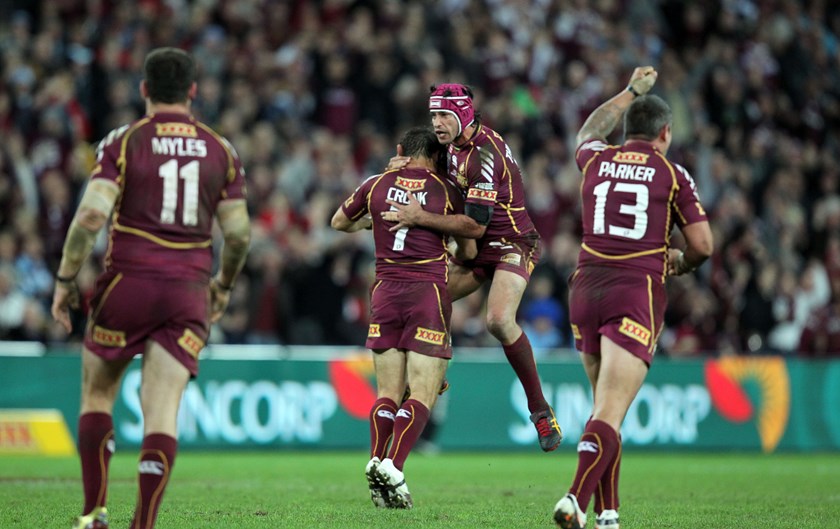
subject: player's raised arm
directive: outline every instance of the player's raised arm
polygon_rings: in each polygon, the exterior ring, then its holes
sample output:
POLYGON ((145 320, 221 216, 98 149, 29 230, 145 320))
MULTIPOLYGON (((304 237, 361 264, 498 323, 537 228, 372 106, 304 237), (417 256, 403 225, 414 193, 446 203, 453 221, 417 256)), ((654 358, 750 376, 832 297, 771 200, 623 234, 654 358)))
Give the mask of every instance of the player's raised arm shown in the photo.
POLYGON ((67 233, 59 267, 56 274, 56 282, 51 312, 55 320, 62 324, 67 332, 73 331, 69 316, 69 308, 77 308, 79 303, 78 290, 75 279, 85 261, 91 252, 98 233, 106 223, 119 195, 119 188, 114 182, 93 178, 87 186, 67 233))
POLYGON ((636 97, 647 94, 653 86, 658 74, 652 66, 636 67, 626 88, 602 104, 591 113, 578 133, 577 138, 577 146, 589 140, 594 139, 605 140, 610 133, 614 130, 625 111, 636 97))
POLYGON ((219 271, 211 282, 211 321, 215 322, 220 319, 229 301, 230 292, 246 260, 250 244, 250 222, 245 199, 222 200, 219 204, 216 213, 224 238, 224 244, 222 250, 219 271))

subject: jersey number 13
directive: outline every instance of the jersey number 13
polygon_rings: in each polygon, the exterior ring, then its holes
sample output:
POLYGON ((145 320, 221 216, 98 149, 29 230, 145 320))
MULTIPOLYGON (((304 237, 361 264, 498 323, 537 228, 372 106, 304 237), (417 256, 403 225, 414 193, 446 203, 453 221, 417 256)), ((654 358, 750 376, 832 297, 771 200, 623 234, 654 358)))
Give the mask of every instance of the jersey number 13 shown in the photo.
POLYGON ((593 234, 604 234, 636 240, 640 240, 644 237, 648 224, 647 210, 649 203, 649 189, 646 185, 621 182, 615 183, 608 181, 604 181, 593 188, 593 193, 596 197, 594 209, 593 234), (606 225, 606 211, 609 192, 630 193, 635 194, 635 204, 622 204, 617 213, 624 215, 630 215, 634 217, 634 222, 632 228, 617 226, 612 224, 606 225))

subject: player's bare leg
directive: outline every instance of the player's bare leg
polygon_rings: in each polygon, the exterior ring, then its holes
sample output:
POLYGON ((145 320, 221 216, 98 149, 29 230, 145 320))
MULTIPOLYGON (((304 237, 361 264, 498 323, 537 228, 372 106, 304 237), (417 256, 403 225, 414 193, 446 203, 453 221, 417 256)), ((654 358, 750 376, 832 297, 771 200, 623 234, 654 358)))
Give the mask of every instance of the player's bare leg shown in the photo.
POLYGON ((381 460, 385 458, 394 429, 396 414, 406 388, 406 353, 394 348, 381 351, 374 351, 373 357, 377 383, 377 398, 371 409, 369 422, 371 445, 370 453, 371 457, 365 468, 365 474, 368 481, 371 499, 374 505, 379 508, 388 507, 390 498, 387 487, 378 476, 378 470, 381 460))
POLYGON ((497 270, 492 281, 487 303, 487 325, 489 332, 501 342, 508 361, 516 373, 525 392, 532 421, 536 427, 541 448, 545 451, 552 451, 558 447, 562 439, 562 433, 551 408, 543 395, 539 376, 529 340, 516 321, 516 314, 519 304, 527 286, 527 281, 515 273, 504 270, 497 270))
POLYGON ((144 419, 144 439, 141 447, 138 470, 139 494, 134 516, 131 527, 150 528, 154 526, 159 506, 173 467, 177 448, 177 415, 182 395, 190 376, 189 371, 158 343, 149 340, 143 358, 142 380, 140 396, 144 419))
POLYGON ((110 459, 115 450, 112 411, 122 376, 130 361, 107 362, 84 347, 82 353, 82 385, 80 415, 78 425, 78 446, 81 463, 84 498, 83 516, 77 518, 73 529, 104 529, 108 527, 108 517, 106 508, 109 465, 110 459))
POLYGON ((394 427, 394 437, 388 455, 374 471, 374 482, 382 487, 387 506, 393 508, 412 508, 413 502, 404 477, 403 470, 405 461, 428 421, 430 410, 437 398, 439 389, 443 380, 448 360, 408 351, 406 370, 409 384, 412 389, 411 397, 403 403, 397 412, 394 427))
MULTIPOLYGON (((581 512, 585 513, 594 492, 604 474, 617 460, 621 449, 618 431, 629 407, 641 387, 648 371, 647 364, 605 336, 601 337, 601 358, 595 385, 593 415, 581 437, 578 447, 578 467, 573 483, 569 490, 581 512)), ((570 514, 568 495, 556 505, 555 519, 561 527, 575 528, 574 517, 570 514)), ((594 365, 584 354, 584 364, 588 374, 594 365)), ((616 513, 615 519, 616 525, 618 517, 616 513)))

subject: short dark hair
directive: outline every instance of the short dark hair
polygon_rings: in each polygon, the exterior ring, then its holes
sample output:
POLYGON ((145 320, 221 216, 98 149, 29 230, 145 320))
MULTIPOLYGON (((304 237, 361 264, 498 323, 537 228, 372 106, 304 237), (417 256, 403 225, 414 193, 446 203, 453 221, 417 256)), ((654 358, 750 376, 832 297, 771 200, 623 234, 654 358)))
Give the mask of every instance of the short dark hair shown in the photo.
POLYGON ((148 96, 153 102, 162 103, 182 103, 188 100, 190 88, 196 79, 196 71, 195 62, 189 54, 181 49, 169 47, 156 48, 147 55, 144 65, 144 74, 148 96))
POLYGON ((431 128, 423 126, 419 126, 408 129, 399 142, 403 149, 404 156, 416 157, 420 156, 434 160, 436 155, 444 151, 445 147, 439 143, 435 134, 431 128))
POLYGON ((624 115, 624 132, 625 138, 633 137, 648 140, 653 140, 657 137, 664 126, 672 122, 672 113, 667 103, 657 95, 646 95, 636 98, 630 105, 624 115))

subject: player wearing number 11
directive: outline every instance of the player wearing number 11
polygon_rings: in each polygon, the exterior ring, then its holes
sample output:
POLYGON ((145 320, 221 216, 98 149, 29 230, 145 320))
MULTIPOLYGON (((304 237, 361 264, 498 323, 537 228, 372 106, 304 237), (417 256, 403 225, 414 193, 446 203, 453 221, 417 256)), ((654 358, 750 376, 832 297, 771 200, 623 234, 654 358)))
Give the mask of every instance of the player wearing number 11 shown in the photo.
POLYGON ((664 284, 667 275, 679 275, 693 271, 711 255, 713 245, 709 223, 695 191, 695 184, 685 169, 664 157, 671 143, 671 110, 661 98, 647 94, 654 84, 658 73, 651 67, 641 67, 634 70, 627 88, 601 105, 590 115, 577 135, 576 161, 583 174, 581 189, 583 228, 583 239, 577 268, 570 280, 570 319, 576 344, 593 391, 593 411, 578 445, 578 468, 569 491, 555 506, 554 519, 563 529, 580 529, 586 526, 586 511, 594 493, 595 529, 618 529, 618 482, 621 453, 620 426, 647 373, 663 323, 666 300, 664 284), (686 241, 685 252, 668 248, 672 226, 678 225, 686 241), (625 140, 622 145, 610 146, 605 141, 623 116, 625 140))
POLYGON ((138 467, 139 494, 131 528, 152 528, 171 472, 177 448, 176 419, 183 390, 190 378, 198 374, 198 355, 208 336, 210 322, 219 319, 227 306, 229 293, 246 259, 251 234, 245 198, 244 174, 232 145, 190 115, 190 103, 196 92, 194 60, 185 52, 172 48, 159 48, 147 55, 140 90, 146 101, 146 117, 111 132, 98 146, 96 165, 67 234, 57 275, 52 310, 53 317, 71 331, 69 309, 78 307, 79 294, 74 280, 110 214, 111 227, 104 271, 95 284, 82 353, 82 394, 78 433, 85 506, 73 529, 100 529, 108 527, 106 503, 109 461, 114 449, 112 410, 122 375, 135 354, 143 354, 141 397, 145 432, 138 467), (224 238, 218 275, 210 279, 213 258, 211 232, 214 216, 218 219, 224 238))

